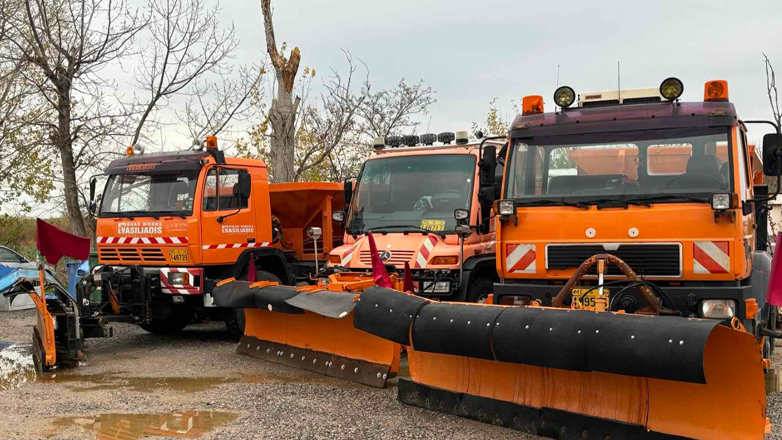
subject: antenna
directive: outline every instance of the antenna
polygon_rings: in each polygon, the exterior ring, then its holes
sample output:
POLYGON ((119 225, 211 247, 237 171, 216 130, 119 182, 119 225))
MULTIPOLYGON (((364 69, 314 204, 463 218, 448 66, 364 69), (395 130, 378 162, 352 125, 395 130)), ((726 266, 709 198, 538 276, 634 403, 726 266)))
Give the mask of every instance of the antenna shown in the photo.
POLYGON ((430 124, 431 124, 432 117, 431 115, 428 123, 427 128, 425 132, 428 133, 429 133, 430 124))
MULTIPOLYGON (((560 66, 561 65, 557 64, 557 73, 556 88, 555 90, 559 88, 560 78, 560 66)), ((555 112, 557 108, 556 102, 555 103, 555 112)))
POLYGON ((621 102, 621 76, 620 61, 617 61, 617 80, 618 100, 620 104, 621 102))

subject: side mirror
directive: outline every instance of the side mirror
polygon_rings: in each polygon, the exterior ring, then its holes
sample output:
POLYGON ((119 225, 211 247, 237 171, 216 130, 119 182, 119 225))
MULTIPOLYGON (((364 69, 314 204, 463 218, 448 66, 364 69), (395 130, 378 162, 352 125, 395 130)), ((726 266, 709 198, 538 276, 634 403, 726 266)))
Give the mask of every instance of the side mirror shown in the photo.
POLYGON ((463 225, 461 224, 469 223, 469 218, 470 214, 468 210, 464 209, 456 209, 454 212, 454 217, 457 222, 458 225, 463 225))
POLYGON ((491 206, 495 199, 495 192, 494 188, 495 180, 495 171, 497 166, 496 153, 496 146, 490 144, 483 147, 483 155, 479 164, 480 169, 479 174, 479 182, 480 186, 479 201, 483 206, 491 206))
POLYGON ((779 176, 782 172, 782 157, 777 156, 777 152, 782 145, 782 140, 777 133, 770 133, 763 136, 763 164, 764 174, 768 176, 779 176))
POLYGON ((239 174, 240 194, 241 199, 244 200, 249 199, 251 191, 251 177, 249 173, 243 172, 239 174))
POLYGON ((333 212, 332 213, 332 220, 337 222, 340 223, 344 223, 346 218, 346 213, 343 211, 335 211, 333 212))
POLYGON ((345 205, 346 209, 350 204, 352 199, 353 193, 353 183, 350 179, 346 179, 344 182, 343 193, 344 193, 345 205))
POLYGON ((89 183, 89 199, 91 203, 94 203, 96 189, 96 185, 97 181, 96 177, 91 177, 89 183))

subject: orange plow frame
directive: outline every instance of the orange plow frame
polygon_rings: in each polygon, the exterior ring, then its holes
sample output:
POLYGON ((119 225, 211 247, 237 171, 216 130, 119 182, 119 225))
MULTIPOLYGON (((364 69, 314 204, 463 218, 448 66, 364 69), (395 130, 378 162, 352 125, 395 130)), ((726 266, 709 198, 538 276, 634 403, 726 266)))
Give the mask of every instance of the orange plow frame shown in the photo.
POLYGON ((287 307, 283 308, 269 303, 264 308, 262 303, 253 308, 245 308, 245 332, 237 348, 238 353, 376 387, 384 387, 388 379, 396 376, 399 369, 401 348, 399 344, 359 330, 353 326, 354 314, 351 306, 335 317, 325 315, 311 310, 296 308, 296 301, 286 302, 302 295, 315 295, 321 293, 334 293, 333 297, 328 296, 323 300, 328 302, 330 298, 344 303, 347 296, 352 303, 362 289, 373 284, 372 280, 358 275, 348 274, 337 274, 330 277, 329 282, 297 289, 292 287, 267 285, 256 287, 245 282, 230 280, 236 285, 222 284, 215 290, 216 301, 221 301, 220 288, 242 288, 242 284, 262 295, 264 289, 283 289, 291 297, 285 300, 287 307))
MULTIPOLYGON (((382 294, 365 296, 367 303, 356 308, 359 319, 368 322, 383 318, 374 311, 407 300, 415 309, 415 319, 398 327, 408 329, 407 341, 397 340, 407 347, 410 379, 400 378, 398 385, 398 399, 405 403, 554 438, 637 439, 677 438, 701 438, 762 439, 767 428, 763 362, 754 337, 735 322, 730 327, 714 321, 669 317, 662 318, 549 308, 421 302, 419 298, 388 290, 382 294), (576 313, 571 320, 601 318, 588 326, 567 328, 573 333, 592 332, 583 339, 584 351, 555 352, 562 347, 547 336, 563 330, 567 313, 576 313), (528 363, 508 361, 508 346, 523 354, 539 356, 528 363), (580 354, 586 354, 584 365, 569 368, 564 365, 580 354), (693 360, 703 363, 680 372, 669 368, 693 360), (484 336, 489 355, 469 346, 484 336), (474 338, 471 342, 460 335, 460 327, 470 327, 474 338), (665 367, 644 377, 645 364, 665 367), (598 344, 627 340, 627 346, 602 347, 598 344), (659 328, 661 333, 632 333, 643 328, 659 328), (475 316, 486 316, 493 312, 494 321, 478 321, 475 316), (529 312, 501 315, 515 309, 529 312), (655 346, 653 338, 666 337, 655 346), (682 339, 666 336, 678 332, 682 339), (507 325, 516 326, 511 332, 507 325)), ((387 336, 395 330, 377 327, 375 333, 387 336)))

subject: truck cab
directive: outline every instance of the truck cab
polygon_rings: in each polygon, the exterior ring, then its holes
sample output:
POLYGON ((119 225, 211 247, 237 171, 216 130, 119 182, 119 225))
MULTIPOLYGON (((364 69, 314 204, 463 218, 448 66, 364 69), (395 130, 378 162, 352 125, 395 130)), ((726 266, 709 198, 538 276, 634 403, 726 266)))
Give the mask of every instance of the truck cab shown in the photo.
MULTIPOLYGON (((765 203, 766 187, 762 184, 762 172, 752 160, 754 149, 747 142, 747 127, 728 98, 726 81, 707 81, 703 102, 679 102, 683 84, 671 77, 658 88, 586 93, 577 96, 571 87, 559 88, 555 94, 556 111, 544 113, 542 96, 524 97, 523 114, 515 119, 510 130, 508 148, 500 153, 506 158, 502 199, 497 201, 497 270, 503 281, 494 285, 494 303, 551 305, 584 261, 597 254, 610 254, 620 258, 636 273, 640 281, 630 282, 618 267, 609 267, 598 275, 595 266, 584 272, 566 297, 590 305, 598 295, 604 295, 611 310, 642 313, 650 307, 640 292, 645 286, 659 294, 662 308, 678 316, 721 319, 737 318, 757 335, 761 324, 775 321, 765 302, 771 259, 766 250, 765 211, 756 209, 765 203)), ((776 136, 768 137, 763 150, 777 150, 776 136)))
MULTIPOLYGON (((214 307, 210 293, 216 283, 225 278, 247 276, 251 257, 255 267, 271 274, 283 283, 294 283, 288 259, 282 249, 272 247, 277 238, 272 226, 272 213, 266 167, 262 160, 227 158, 218 150, 216 138, 207 138, 206 147, 188 151, 145 154, 137 148, 129 148, 126 157, 112 161, 105 173, 107 180, 100 202, 92 206, 97 217, 96 242, 100 267, 92 276, 89 291, 82 292, 87 309, 103 312, 110 311, 103 321, 120 320, 138 323, 149 331, 166 333, 179 330, 195 319, 218 319, 235 324, 237 312, 214 307)), ((90 183, 93 196, 95 184, 90 183)))
POLYGON ((479 302, 487 297, 497 277, 495 269, 495 230, 489 219, 490 207, 479 201, 479 144, 468 141, 467 132, 447 133, 392 138, 375 140, 376 154, 365 162, 355 183, 346 183, 346 211, 335 213, 335 218, 345 222, 344 245, 334 249, 329 256, 329 267, 368 272, 372 267, 367 233, 373 234, 381 260, 401 272, 408 264, 419 295, 479 302), (455 231, 460 222, 476 225, 478 232, 462 241, 455 231))

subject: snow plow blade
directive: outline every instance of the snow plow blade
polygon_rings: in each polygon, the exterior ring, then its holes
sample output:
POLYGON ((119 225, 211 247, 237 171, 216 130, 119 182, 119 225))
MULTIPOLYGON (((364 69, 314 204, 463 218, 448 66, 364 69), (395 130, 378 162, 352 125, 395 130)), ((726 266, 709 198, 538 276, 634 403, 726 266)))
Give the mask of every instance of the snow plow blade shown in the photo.
POLYGON ((366 290, 356 311, 357 328, 407 345, 411 380, 399 379, 398 399, 405 403, 554 438, 635 439, 679 438, 763 438, 766 426, 766 405, 762 359, 754 338, 736 323, 666 316, 625 315, 608 312, 532 307, 439 303, 388 289, 366 290), (392 306, 403 312, 399 319, 382 321, 392 306), (413 319, 402 319, 411 310, 415 311, 413 319))
MULTIPOLYGON (((384 387, 388 378, 395 376, 398 371, 401 348, 399 344, 356 329, 353 323, 355 306, 360 293, 346 290, 329 290, 324 286, 315 286, 300 288, 276 285, 264 282, 251 284, 247 282, 231 280, 215 288, 213 294, 216 304, 222 307, 245 308, 245 332, 238 345, 237 352, 246 355, 376 387, 384 387)), ((331 282, 329 289, 339 288, 340 284, 331 282)))

